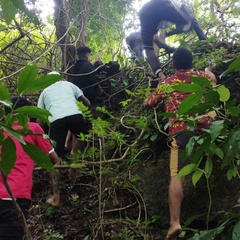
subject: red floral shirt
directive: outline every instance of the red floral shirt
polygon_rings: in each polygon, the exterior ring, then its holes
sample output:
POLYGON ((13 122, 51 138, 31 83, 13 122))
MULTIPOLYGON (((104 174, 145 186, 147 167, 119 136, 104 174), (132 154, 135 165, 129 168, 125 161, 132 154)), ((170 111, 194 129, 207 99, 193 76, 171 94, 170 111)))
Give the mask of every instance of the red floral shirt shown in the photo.
MULTIPOLYGON (((199 77, 204 77, 208 79, 212 82, 208 75, 201 71, 182 70, 178 70, 175 74, 172 75, 168 78, 162 83, 158 85, 155 91, 151 93, 147 100, 149 106, 154 107, 163 100, 165 107, 166 112, 173 113, 178 113, 178 108, 184 99, 192 94, 188 92, 180 92, 175 90, 173 91, 169 90, 171 86, 176 85, 183 82, 186 83, 190 83, 190 77, 194 76, 199 77)), ((189 130, 187 123, 183 121, 183 119, 178 118, 174 116, 170 117, 169 118, 170 123, 169 128, 169 135, 175 134, 184 130, 189 130)), ((199 120, 195 130, 199 130, 203 128, 209 127, 211 121, 209 117, 204 116, 199 120)), ((198 115, 204 115, 204 113, 200 113, 190 116, 194 118, 198 115)))

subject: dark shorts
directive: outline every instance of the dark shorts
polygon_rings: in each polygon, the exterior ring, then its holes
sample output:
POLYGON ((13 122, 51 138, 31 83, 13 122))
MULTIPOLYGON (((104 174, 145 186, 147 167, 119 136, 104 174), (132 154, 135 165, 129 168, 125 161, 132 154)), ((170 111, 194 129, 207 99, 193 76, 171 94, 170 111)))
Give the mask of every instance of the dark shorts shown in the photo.
POLYGON ((82 114, 75 114, 77 115, 72 115, 55 121, 50 124, 50 135, 49 133, 50 138, 56 142, 56 145, 55 150, 59 157, 63 156, 64 154, 64 147, 67 134, 68 130, 72 133, 77 137, 81 133, 87 134, 88 132, 89 127, 87 126, 82 114))
POLYGON ((176 176, 180 170, 191 162, 191 157, 194 152, 186 159, 183 160, 182 155, 185 148, 188 143, 189 139, 193 136, 199 135, 199 132, 195 131, 196 132, 192 132, 182 133, 178 134, 177 136, 172 139, 171 144, 170 164, 170 176, 176 176))
MULTIPOLYGON (((12 201, 10 200, 4 200, 0 199, 0 240, 22 240, 24 235, 24 230, 18 217, 12 201)), ((17 199, 17 203, 18 203, 26 219, 28 216, 28 211, 30 207, 31 203, 31 201, 27 199, 17 199)))

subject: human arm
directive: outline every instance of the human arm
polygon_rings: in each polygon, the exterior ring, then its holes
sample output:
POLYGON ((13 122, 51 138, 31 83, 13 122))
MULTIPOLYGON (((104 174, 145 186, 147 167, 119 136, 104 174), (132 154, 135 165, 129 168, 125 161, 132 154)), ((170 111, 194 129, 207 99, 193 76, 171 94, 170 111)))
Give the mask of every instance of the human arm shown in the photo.
POLYGON ((159 103, 163 100, 164 96, 163 92, 160 89, 162 84, 158 84, 158 85, 155 91, 152 92, 147 99, 145 99, 142 105, 144 107, 154 107, 158 105, 158 103, 159 103))
POLYGON ((54 149, 53 149, 49 152, 49 156, 52 163, 58 165, 61 161, 61 160, 58 156, 54 149))
POLYGON ((215 74, 212 72, 211 72, 209 68, 205 68, 205 73, 206 73, 215 85, 217 82, 217 80, 215 74))
POLYGON ((147 57, 147 60, 150 66, 154 73, 155 74, 160 78, 164 78, 165 80, 165 76, 162 71, 160 63, 157 57, 156 56, 153 48, 145 48, 146 53, 147 57))
POLYGON ((81 95, 78 99, 78 101, 82 101, 86 106, 90 107, 91 106, 91 102, 83 95, 81 95))

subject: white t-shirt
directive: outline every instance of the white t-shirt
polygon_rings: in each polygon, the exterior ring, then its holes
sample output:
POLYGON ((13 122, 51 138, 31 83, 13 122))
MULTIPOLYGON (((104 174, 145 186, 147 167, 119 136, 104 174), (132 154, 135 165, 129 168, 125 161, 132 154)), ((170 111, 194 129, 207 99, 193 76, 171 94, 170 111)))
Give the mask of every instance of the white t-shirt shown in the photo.
POLYGON ((52 115, 53 116, 49 116, 49 120, 51 124, 54 120, 60 119, 69 116, 81 113, 76 104, 77 99, 84 94, 83 93, 76 85, 75 85, 70 82, 66 81, 59 81, 44 89, 43 91, 40 95, 37 106, 40 108, 48 110, 52 115))

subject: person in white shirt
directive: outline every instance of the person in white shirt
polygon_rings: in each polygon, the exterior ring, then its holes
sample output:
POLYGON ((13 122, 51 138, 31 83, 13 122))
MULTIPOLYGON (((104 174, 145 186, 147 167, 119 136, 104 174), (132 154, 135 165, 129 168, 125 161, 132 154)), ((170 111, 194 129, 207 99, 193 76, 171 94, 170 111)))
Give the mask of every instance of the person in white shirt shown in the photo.
MULTIPOLYGON (((64 79, 57 82, 44 89, 40 95, 37 106, 40 108, 47 110, 53 115, 49 117, 50 125, 50 130, 49 134, 50 138, 56 142, 55 150, 59 157, 62 157, 65 153, 64 149, 66 137, 69 130, 76 138, 81 133, 88 134, 88 129, 85 120, 81 112, 76 105, 76 101, 81 101, 87 106, 91 106, 90 102, 84 95, 81 89, 72 83, 67 81, 63 81, 64 79)), ((74 153, 80 148, 81 142, 76 140, 73 147, 72 145, 72 152, 74 153)), ((60 74, 54 71, 48 74, 60 74)))

